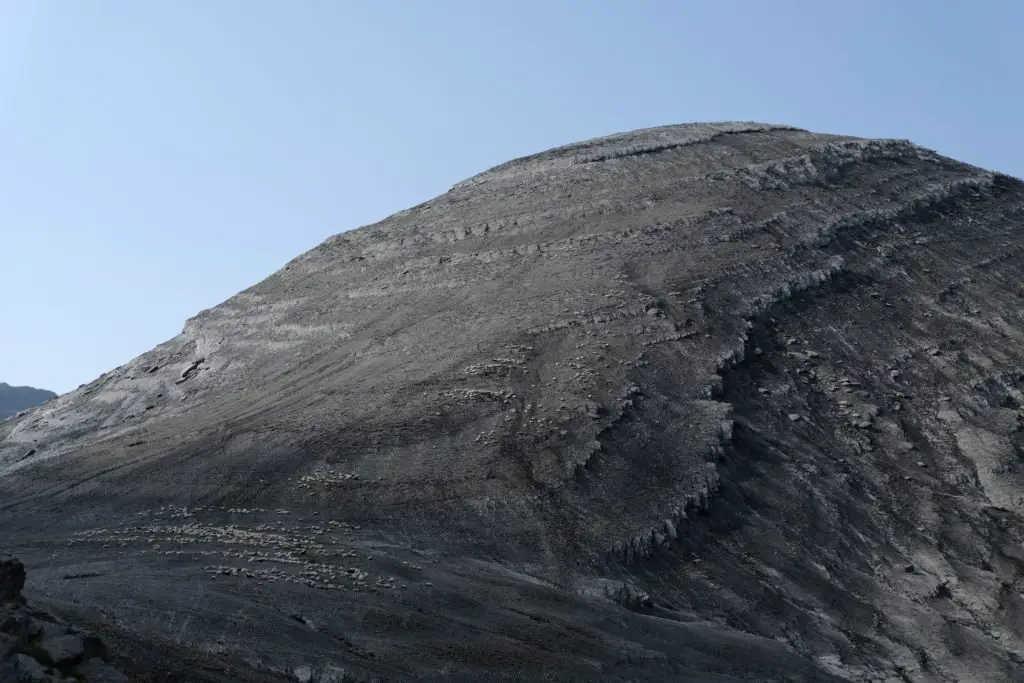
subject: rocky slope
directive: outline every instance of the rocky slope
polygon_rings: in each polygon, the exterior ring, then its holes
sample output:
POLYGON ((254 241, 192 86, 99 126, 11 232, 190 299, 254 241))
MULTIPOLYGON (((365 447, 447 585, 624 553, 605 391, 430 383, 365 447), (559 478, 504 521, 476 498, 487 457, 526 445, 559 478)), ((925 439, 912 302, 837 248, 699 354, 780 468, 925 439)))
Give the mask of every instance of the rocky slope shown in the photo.
POLYGON ((111 646, 149 666, 137 674, 154 680, 187 659, 193 680, 563 680, 1010 681, 1024 678, 1022 473, 1024 184, 898 140, 864 140, 749 122, 653 128, 575 144, 499 166, 380 223, 333 237, 257 285, 188 321, 181 335, 83 387, 0 426, 0 533, 32 569, 39 601, 109 629, 111 646))
POLYGON ((54 392, 28 387, 11 386, 6 383, 0 382, 0 422, 24 410, 40 405, 57 396, 54 392))
POLYGON ((13 681, 29 683, 61 683, 68 680, 89 683, 126 683, 127 679, 105 661, 106 649, 101 640, 94 634, 64 623, 54 615, 28 608, 22 595, 26 576, 24 566, 13 558, 0 555, 0 681, 13 681))

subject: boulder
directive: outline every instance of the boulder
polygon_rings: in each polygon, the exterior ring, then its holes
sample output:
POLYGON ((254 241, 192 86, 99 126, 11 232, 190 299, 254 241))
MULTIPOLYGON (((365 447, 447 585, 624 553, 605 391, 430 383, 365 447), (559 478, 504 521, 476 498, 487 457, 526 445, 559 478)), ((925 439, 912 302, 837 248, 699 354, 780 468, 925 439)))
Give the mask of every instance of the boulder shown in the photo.
POLYGON ((45 639, 40 644, 40 648, 56 666, 66 666, 79 660, 85 653, 85 644, 80 636, 73 634, 58 636, 45 639))
POLYGON ((0 661, 4 661, 13 655, 16 651, 18 643, 18 639, 16 637, 4 633, 0 633, 0 661))
POLYGON ((94 657, 87 660, 82 664, 78 668, 79 673, 83 675, 88 683, 128 683, 128 679, 124 675, 107 664, 102 659, 94 657))
POLYGON ((60 679, 50 675, 45 667, 34 659, 24 654, 16 654, 9 671, 0 669, 0 675, 6 675, 5 682, 16 683, 49 683, 60 679))
POLYGON ((23 564, 15 558, 5 555, 0 555, 0 603, 21 601, 26 576, 23 564))

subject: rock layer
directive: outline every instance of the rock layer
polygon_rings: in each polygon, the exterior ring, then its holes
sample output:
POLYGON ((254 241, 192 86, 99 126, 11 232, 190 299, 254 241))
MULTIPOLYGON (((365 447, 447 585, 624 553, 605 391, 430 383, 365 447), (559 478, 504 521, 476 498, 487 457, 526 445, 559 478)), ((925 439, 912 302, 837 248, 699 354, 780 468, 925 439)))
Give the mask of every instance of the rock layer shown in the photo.
POLYGON ((81 388, 0 426, 0 526, 38 563, 49 600, 110 605, 98 618, 189 652, 249 658, 247 674, 315 680, 546 676, 553 679, 1001 681, 1020 678, 1021 481, 1022 332, 1024 188, 1018 180, 956 162, 905 141, 866 140, 751 123, 670 126, 591 140, 504 164, 383 222, 333 237, 257 285, 188 321, 181 335, 81 388))

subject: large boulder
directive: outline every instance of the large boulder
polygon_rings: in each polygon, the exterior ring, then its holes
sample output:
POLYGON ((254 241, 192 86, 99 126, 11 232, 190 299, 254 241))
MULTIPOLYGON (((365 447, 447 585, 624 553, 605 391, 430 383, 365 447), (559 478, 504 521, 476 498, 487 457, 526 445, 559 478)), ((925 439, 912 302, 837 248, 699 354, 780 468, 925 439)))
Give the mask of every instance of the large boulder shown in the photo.
POLYGON ((12 556, 0 555, 0 603, 18 601, 22 600, 21 593, 24 587, 26 575, 23 564, 12 556))

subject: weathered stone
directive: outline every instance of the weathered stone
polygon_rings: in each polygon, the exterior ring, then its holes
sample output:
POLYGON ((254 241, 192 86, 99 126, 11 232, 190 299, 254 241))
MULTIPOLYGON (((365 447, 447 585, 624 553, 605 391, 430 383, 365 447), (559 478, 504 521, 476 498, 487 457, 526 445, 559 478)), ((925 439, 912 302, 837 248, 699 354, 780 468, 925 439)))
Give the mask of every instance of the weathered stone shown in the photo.
POLYGON ((45 639, 39 644, 40 649, 45 652, 52 662, 60 666, 72 663, 81 658, 85 652, 85 646, 81 637, 70 634, 45 639))
POLYGON ((48 683, 59 680, 58 678, 49 674, 45 666, 26 654, 16 654, 14 660, 14 665, 9 674, 12 677, 8 679, 11 683, 48 683))
POLYGON ((58 673, 46 671, 48 667, 55 666, 65 669, 72 668, 85 659, 106 657, 106 650, 100 639, 91 632, 78 630, 48 613, 34 609, 20 601, 11 601, 0 607, 0 683, 11 681, 63 681, 64 677, 58 673))
POLYGON ((128 678, 99 658, 93 657, 85 661, 76 668, 85 678, 88 683, 128 683, 128 678))
POLYGON ((19 642, 19 639, 12 635, 4 633, 0 633, 0 661, 6 659, 14 653, 19 642))
POLYGON ((27 640, 35 638, 41 635, 43 631, 42 626, 38 621, 33 620, 23 611, 16 609, 8 609, 0 608, 0 633, 9 634, 23 640, 27 640))
POLYGON ((10 556, 0 556, 0 603, 21 600, 26 577, 25 569, 21 562, 10 556))

